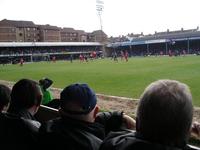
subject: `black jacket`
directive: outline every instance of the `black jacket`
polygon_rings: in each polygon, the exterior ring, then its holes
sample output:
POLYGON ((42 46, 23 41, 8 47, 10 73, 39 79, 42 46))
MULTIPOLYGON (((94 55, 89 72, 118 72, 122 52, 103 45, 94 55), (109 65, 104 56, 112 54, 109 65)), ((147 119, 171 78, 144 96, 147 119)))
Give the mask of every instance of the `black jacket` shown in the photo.
POLYGON ((25 149, 32 148, 37 145, 38 140, 37 133, 38 135, 39 125, 40 125, 39 122, 33 120, 27 119, 25 119, 16 115, 11 114, 7 113, 0 113, 0 140, 1 146, 5 147, 8 149, 14 148, 15 149, 25 149))
POLYGON ((92 123, 76 120, 70 118, 64 117, 49 121, 45 124, 42 125, 40 129, 40 140, 41 144, 51 147, 51 148, 71 150, 98 150, 102 141, 105 137, 105 136, 112 128, 116 130, 121 127, 122 121, 122 113, 116 112, 112 113, 102 113, 99 115, 94 123, 92 123), (119 122, 117 124, 115 120, 119 122))
POLYGON ((9 113, 14 114, 25 119, 36 120, 35 118, 28 110, 24 109, 23 110, 13 109, 10 108, 8 111, 9 113))
POLYGON ((140 135, 138 133, 128 130, 130 131, 113 132, 108 135, 105 139, 100 148, 100 150, 196 150, 194 147, 194 149, 188 146, 189 145, 184 145, 182 148, 163 145, 157 143, 153 143, 146 140, 140 135))

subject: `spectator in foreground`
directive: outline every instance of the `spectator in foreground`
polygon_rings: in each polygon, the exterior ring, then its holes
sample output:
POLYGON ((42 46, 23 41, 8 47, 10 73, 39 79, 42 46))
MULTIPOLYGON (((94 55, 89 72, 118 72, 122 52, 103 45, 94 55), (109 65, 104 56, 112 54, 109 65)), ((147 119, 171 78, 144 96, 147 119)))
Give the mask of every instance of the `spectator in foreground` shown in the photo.
POLYGON ((32 80, 26 79, 21 79, 13 86, 11 94, 11 103, 9 108, 8 111, 10 113, 17 115, 26 119, 36 120, 34 117, 34 116, 37 112, 40 106, 42 98, 42 93, 40 87, 38 83, 32 80))
POLYGON ((111 130, 116 131, 120 129, 124 121, 126 126, 130 127, 130 128, 134 126, 134 120, 129 117, 121 112, 116 112, 110 113, 112 112, 102 113, 98 114, 99 108, 97 105, 97 99, 95 94, 93 90, 86 84, 72 84, 63 89, 60 95, 61 108, 59 111, 61 117, 47 122, 47 123, 41 126, 40 131, 40 137, 41 143, 47 144, 50 146, 57 149, 62 148, 73 150, 98 150, 100 145, 108 132, 111 130))
POLYGON ((6 112, 9 106, 11 97, 10 95, 11 93, 11 89, 8 87, 2 84, 0 84, 0 112, 6 112))
POLYGON ((42 103, 44 105, 49 105, 47 104, 53 100, 53 95, 49 89, 49 88, 53 83, 53 81, 52 80, 48 78, 44 78, 44 79, 39 80, 39 83, 43 94, 42 103))
POLYGON ((34 81, 27 79, 20 79, 13 87, 11 93, 11 101, 10 106, 8 110, 8 113, 1 113, 0 116, 0 136, 1 146, 4 147, 4 146, 8 149, 14 148, 15 149, 28 149, 37 146, 38 138, 38 131, 40 126, 39 122, 35 120, 34 115, 37 111, 40 105, 42 98, 42 93, 40 89, 39 84, 34 81))
POLYGON ((192 96, 188 87, 188 86, 180 82, 173 80, 158 80, 158 81, 151 83, 145 90, 140 99, 139 104, 137 111, 136 126, 136 132, 125 131, 111 134, 106 138, 100 149, 103 150, 124 150, 137 149, 160 150, 166 149, 171 150, 177 149, 184 150, 193 149, 187 145, 188 139, 190 135, 190 131, 193 115, 192 96))

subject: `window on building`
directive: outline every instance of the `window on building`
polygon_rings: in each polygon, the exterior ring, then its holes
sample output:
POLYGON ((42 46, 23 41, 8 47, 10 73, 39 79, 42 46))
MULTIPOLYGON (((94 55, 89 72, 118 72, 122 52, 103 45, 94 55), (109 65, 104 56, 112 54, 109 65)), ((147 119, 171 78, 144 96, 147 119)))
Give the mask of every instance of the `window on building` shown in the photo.
POLYGON ((30 28, 27 28, 27 31, 30 31, 30 28))
POLYGON ((22 36, 24 34, 20 33, 19 32, 19 36, 22 36))

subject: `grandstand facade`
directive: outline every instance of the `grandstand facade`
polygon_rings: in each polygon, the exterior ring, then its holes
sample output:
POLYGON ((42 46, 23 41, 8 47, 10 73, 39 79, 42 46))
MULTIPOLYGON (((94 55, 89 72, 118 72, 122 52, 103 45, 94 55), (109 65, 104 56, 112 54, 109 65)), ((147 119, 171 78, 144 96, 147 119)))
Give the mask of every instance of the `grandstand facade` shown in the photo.
POLYGON ((151 35, 143 35, 143 33, 139 34, 136 36, 132 36, 124 37, 124 35, 122 40, 118 39, 107 45, 107 52, 110 56, 112 52, 115 51, 119 54, 121 50, 125 50, 128 51, 131 56, 141 56, 154 55, 158 55, 162 54, 163 55, 167 55, 171 54, 171 55, 190 54, 200 54, 200 32, 198 26, 196 29, 184 30, 183 29, 176 31, 171 31, 167 30, 166 32, 155 32, 155 34, 151 35))
POLYGON ((57 60, 70 60, 71 56, 74 59, 78 59, 80 54, 89 57, 90 54, 95 51, 97 55, 97 57, 101 57, 103 52, 102 51, 103 44, 96 42, 0 42, 0 63, 4 64, 9 63, 14 63, 12 64, 19 63, 19 62, 21 58, 26 62, 44 61, 48 61, 52 60, 53 56, 57 60))

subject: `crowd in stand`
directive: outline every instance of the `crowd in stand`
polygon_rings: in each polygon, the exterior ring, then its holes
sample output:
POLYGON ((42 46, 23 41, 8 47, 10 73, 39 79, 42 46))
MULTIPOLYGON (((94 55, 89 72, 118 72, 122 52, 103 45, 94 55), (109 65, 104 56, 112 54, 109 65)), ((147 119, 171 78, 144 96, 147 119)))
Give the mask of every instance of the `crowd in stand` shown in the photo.
POLYGON ((190 54, 196 55, 200 55, 200 49, 198 48, 193 48, 189 49, 189 53, 188 50, 186 48, 182 47, 172 48, 168 48, 167 52, 166 49, 166 48, 159 45, 157 47, 153 48, 151 48, 147 50, 146 46, 141 47, 137 48, 137 47, 130 49, 130 47, 121 47, 113 48, 112 53, 111 52, 110 57, 113 57, 115 54, 116 52, 116 55, 122 57, 123 55, 126 56, 126 52, 127 53, 129 57, 140 56, 172 56, 184 56, 190 54))
POLYGON ((0 136, 1 146, 18 149, 38 148, 39 145, 56 149, 83 150, 128 150, 132 149, 171 150, 191 150, 199 148, 188 145, 188 140, 190 136, 191 132, 200 137, 200 123, 192 123, 193 113, 192 95, 187 85, 178 81, 172 80, 159 80, 152 83, 146 88, 140 98, 136 116, 136 120, 127 115, 123 112, 118 111, 110 112, 99 112, 99 108, 95 92, 86 84, 75 83, 65 87, 60 94, 60 99, 56 100, 59 105, 59 117, 51 119, 46 122, 40 122, 34 117, 40 107, 41 103, 47 105, 54 100, 45 100, 45 91, 54 83, 50 79, 46 78, 38 82, 28 79, 22 79, 15 83, 11 91, 6 85, 0 85, 0 136))
POLYGON ((50 53, 48 54, 54 53, 58 53, 75 52, 89 52, 94 50, 99 51, 101 50, 99 48, 91 47, 66 47, 68 48, 64 47, 63 48, 53 47, 49 48, 45 47, 27 48, 20 48, 22 47, 18 48, 17 47, 15 48, 4 48, 4 49, 2 48, 0 52, 0 55, 20 55, 33 54, 37 54, 50 53))
POLYGON ((50 48, 46 48, 24 49, 25 48, 20 49, 20 48, 0 50, 0 64, 6 64, 10 63, 15 64, 19 63, 21 58, 26 62, 30 62, 35 61, 33 62, 44 61, 53 61, 53 58, 56 58, 56 60, 69 60, 72 62, 73 59, 78 59, 79 57, 79 55, 84 56, 84 61, 86 57, 87 58, 93 59, 96 58, 101 58, 103 57, 102 52, 99 48, 83 47, 84 48, 80 47, 74 48, 76 47, 62 48, 56 48, 52 47, 50 50, 50 48))

